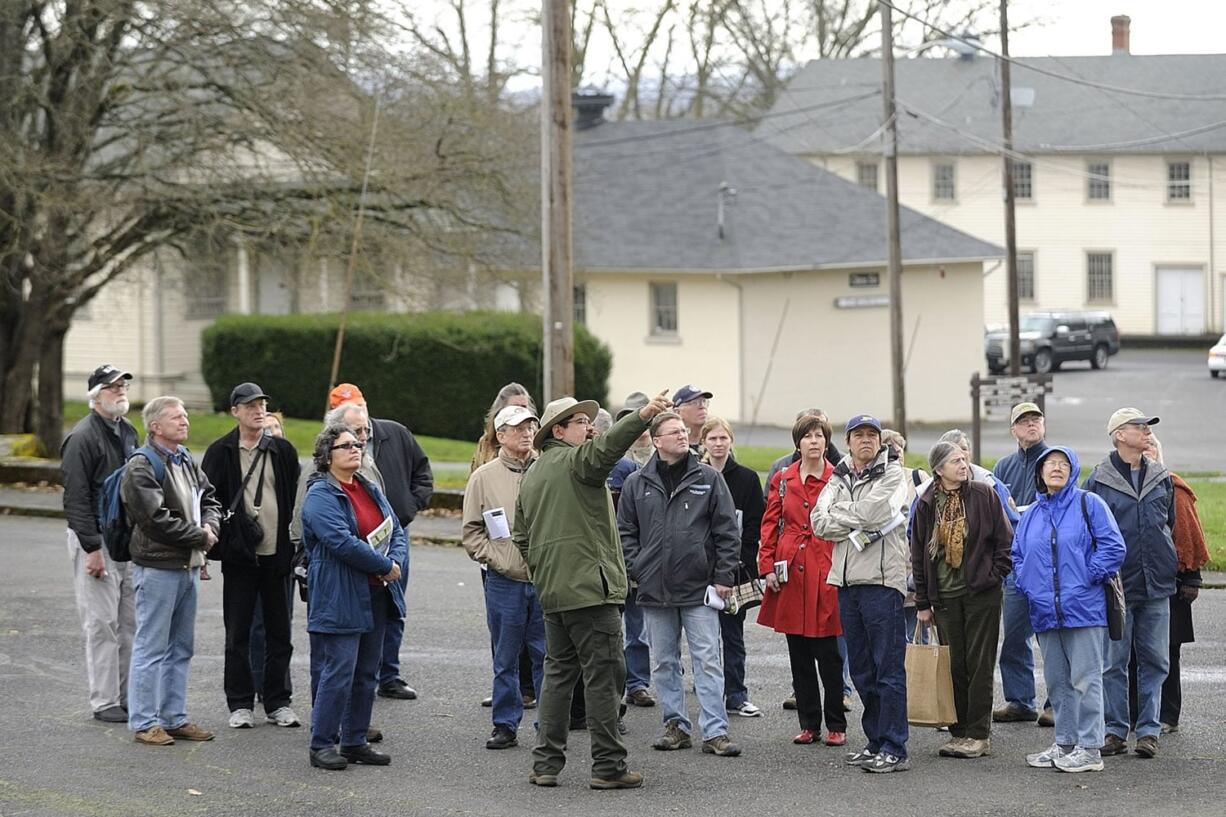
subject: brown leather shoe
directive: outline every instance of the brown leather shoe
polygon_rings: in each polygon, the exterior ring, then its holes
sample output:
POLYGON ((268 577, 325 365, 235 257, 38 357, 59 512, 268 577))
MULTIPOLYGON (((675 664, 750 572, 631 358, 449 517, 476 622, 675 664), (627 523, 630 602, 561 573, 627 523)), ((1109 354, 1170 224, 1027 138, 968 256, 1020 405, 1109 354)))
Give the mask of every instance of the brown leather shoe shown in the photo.
POLYGON ((193 723, 188 722, 177 728, 166 730, 167 734, 173 737, 191 741, 210 741, 214 739, 215 733, 205 730, 193 723))
POLYGON ((1108 732, 1101 750, 1101 756, 1113 756, 1128 753, 1128 746, 1126 740, 1108 732))
POLYGON ((633 691, 626 696, 626 703, 639 707, 653 707, 656 703, 655 699, 648 690, 644 688, 640 688, 633 691))
POLYGON ((590 781, 590 788, 600 790, 639 788, 643 782, 643 774, 627 770, 615 778, 603 778, 593 777, 590 781))
POLYGON ((136 732, 134 736, 135 742, 149 745, 164 746, 174 744, 174 739, 159 725, 155 725, 146 730, 136 732))

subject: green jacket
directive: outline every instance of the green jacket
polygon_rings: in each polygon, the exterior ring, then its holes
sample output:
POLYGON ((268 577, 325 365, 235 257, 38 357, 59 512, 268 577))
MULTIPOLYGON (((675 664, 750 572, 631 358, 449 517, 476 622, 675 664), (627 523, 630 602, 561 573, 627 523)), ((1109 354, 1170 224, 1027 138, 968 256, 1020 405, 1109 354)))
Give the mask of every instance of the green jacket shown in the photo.
POLYGON ((524 477, 518 496, 512 540, 524 557, 544 613, 550 613, 608 604, 623 604, 627 594, 627 577, 612 501, 605 482, 616 464, 649 424, 633 411, 602 435, 577 447, 551 438, 544 443, 540 457, 524 477))

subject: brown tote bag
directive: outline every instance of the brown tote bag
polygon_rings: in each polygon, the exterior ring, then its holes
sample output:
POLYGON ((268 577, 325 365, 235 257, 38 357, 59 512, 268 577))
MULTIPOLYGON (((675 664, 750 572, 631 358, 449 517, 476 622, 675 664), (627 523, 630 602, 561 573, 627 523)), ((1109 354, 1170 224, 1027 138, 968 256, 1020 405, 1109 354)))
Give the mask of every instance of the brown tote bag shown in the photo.
POLYGON ((952 725, 957 722, 954 698, 949 648, 940 644, 935 623, 930 625, 932 632, 928 644, 918 643, 921 625, 918 621, 912 643, 906 644, 905 663, 907 691, 908 723, 914 726, 937 727, 952 725))

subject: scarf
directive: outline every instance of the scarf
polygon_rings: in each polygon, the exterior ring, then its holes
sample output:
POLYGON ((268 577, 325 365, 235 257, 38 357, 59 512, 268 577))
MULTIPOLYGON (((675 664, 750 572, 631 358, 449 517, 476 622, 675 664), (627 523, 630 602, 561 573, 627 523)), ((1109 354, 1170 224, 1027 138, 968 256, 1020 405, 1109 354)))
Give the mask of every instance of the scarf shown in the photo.
POLYGON ((947 492, 938 485, 935 490, 936 514, 936 524, 928 549, 930 557, 934 559, 943 556, 949 567, 960 570, 963 560, 967 528, 965 512, 960 491, 947 492))

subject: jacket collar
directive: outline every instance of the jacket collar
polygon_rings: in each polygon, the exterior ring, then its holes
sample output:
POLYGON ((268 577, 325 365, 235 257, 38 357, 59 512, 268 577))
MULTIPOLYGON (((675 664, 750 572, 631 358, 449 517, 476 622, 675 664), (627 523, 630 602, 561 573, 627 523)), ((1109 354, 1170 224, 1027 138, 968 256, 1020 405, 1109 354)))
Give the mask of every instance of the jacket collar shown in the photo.
POLYGON ((1028 449, 1022 448, 1019 444, 1018 452, 1023 461, 1032 461, 1052 447, 1042 438, 1028 449))
POLYGON ((1166 480, 1169 474, 1165 466, 1147 457, 1143 458, 1144 476, 1139 492, 1131 479, 1125 479, 1115 462, 1123 462, 1114 451, 1095 467, 1093 474, 1097 481, 1138 501, 1142 501, 1159 484, 1166 480))
MULTIPOLYGON (((683 476, 674 487, 674 493, 685 487, 701 475, 701 466, 692 451, 687 454, 685 471, 683 476)), ((650 460, 642 468, 640 472, 645 480, 649 480, 661 490, 665 488, 658 472, 658 466, 661 461, 657 453, 653 454, 650 460)))
POLYGON ((528 458, 524 461, 518 460, 506 454, 500 447, 498 453, 497 459, 504 467, 513 472, 519 474, 525 473, 535 461, 538 453, 534 450, 529 452, 528 458))
MULTIPOLYGON (((800 482, 800 461, 798 457, 789 465, 783 469, 784 473, 782 479, 790 481, 800 482)), ((824 482, 829 482, 835 474, 835 466, 831 465, 827 459, 823 461, 824 467, 822 472, 818 477, 819 481, 824 482)))
POLYGON ((857 476, 852 469, 853 460, 850 453, 844 455, 834 470, 834 475, 846 481, 849 485, 877 478, 884 474, 886 468, 890 461, 897 459, 889 447, 883 445, 872 462, 857 476))

